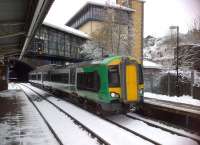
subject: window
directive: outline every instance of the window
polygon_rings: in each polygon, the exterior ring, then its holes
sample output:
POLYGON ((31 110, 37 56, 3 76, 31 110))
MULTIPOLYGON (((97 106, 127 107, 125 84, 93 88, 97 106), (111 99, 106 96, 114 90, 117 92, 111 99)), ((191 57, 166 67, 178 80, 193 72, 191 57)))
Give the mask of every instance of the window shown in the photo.
POLYGON ((47 74, 43 74, 43 81, 48 81, 48 75, 47 74))
POLYGON ((68 83, 69 81, 69 74, 67 73, 62 73, 58 74, 53 74, 51 75, 51 79, 53 82, 64 83, 68 83))
POLYGON ((64 37, 64 33, 59 32, 57 36, 58 42, 58 52, 59 54, 57 55, 62 56, 64 55, 64 42, 65 44, 64 40, 65 41, 64 37))
POLYGON ((49 54, 53 55, 57 55, 57 34, 55 30, 49 30, 49 45, 48 43, 49 49, 49 54))
POLYGON ((32 74, 30 76, 31 81, 32 80, 36 80, 36 75, 32 74))
POLYGON ((41 80, 41 74, 38 74, 38 76, 37 80, 41 80))
POLYGON ((117 66, 112 66, 110 67, 109 68, 108 75, 109 83, 109 87, 120 87, 120 82, 119 67, 117 66))
POLYGON ((70 84, 75 84, 75 80, 76 72, 76 68, 71 68, 70 71, 70 84))
POLYGON ((143 84, 144 82, 143 78, 143 74, 142 65, 140 64, 138 65, 139 75, 139 84, 143 84))
POLYGON ((100 86, 100 80, 99 76, 97 72, 89 72, 85 73, 78 73, 77 76, 77 88, 81 90, 88 90, 96 92, 99 90, 100 86))

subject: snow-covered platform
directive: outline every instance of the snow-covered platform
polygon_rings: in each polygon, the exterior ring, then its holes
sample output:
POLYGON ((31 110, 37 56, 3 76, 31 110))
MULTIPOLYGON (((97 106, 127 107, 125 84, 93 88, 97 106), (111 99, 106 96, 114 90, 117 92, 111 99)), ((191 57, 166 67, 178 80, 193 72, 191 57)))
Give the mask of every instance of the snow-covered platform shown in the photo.
POLYGON ((200 135, 200 128, 199 124, 200 120, 200 100, 194 99, 191 96, 171 97, 163 95, 150 93, 145 93, 143 109, 142 108, 144 114, 160 120, 166 121, 177 126, 180 126, 196 132, 200 135))
POLYGON ((163 95, 154 94, 150 93, 145 93, 145 98, 144 100, 145 104, 156 106, 158 109, 162 109, 166 110, 170 112, 175 112, 179 114, 182 114, 193 117, 198 118, 200 119, 200 100, 192 99, 192 97, 170 97, 163 95))
POLYGON ((11 144, 36 145, 56 145, 58 144, 52 133, 50 131, 40 116, 37 111, 25 96, 21 90, 15 86, 10 85, 10 90, 0 92, 0 144, 5 145, 11 144))

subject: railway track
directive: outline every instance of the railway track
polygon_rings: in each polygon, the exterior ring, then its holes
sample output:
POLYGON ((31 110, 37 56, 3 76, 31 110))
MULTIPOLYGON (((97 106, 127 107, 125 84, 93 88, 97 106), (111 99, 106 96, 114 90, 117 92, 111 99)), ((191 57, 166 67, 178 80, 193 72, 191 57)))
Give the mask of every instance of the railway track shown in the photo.
MULTIPOLYGON (((160 145, 161 143, 157 141, 147 137, 144 135, 127 127, 108 118, 102 118, 109 122, 124 130, 133 134, 153 144, 160 145)), ((143 119, 139 119, 132 116, 128 114, 126 115, 124 115, 128 118, 132 120, 135 119, 133 120, 138 120, 142 121, 150 126, 154 127, 159 128, 167 132, 169 132, 173 134, 176 134, 183 137, 189 138, 196 141, 200 144, 200 140, 198 138, 183 134, 176 132, 175 132, 172 130, 162 127, 159 126, 150 122, 146 121, 143 119)), ((61 111, 61 112, 66 113, 66 112, 50 101, 44 98, 44 96, 43 96, 36 91, 30 87, 25 85, 22 85, 28 88, 34 92, 34 93, 43 98, 54 106, 61 111)), ((92 132, 91 134, 94 136, 96 136, 100 141, 105 144, 110 144, 104 140, 104 139, 98 136, 93 132, 88 128, 86 126, 86 130, 89 132, 92 132)), ((67 115, 71 118, 76 121, 76 119, 69 114, 67 112, 66 116, 67 115)), ((83 124, 81 122, 77 121, 78 125, 79 124, 85 128, 83 124)))
MULTIPOLYGON (((147 140, 150 138, 151 138, 151 142, 154 142, 154 144, 164 144, 159 142, 158 143, 158 138, 148 137, 148 135, 147 135, 140 133, 141 130, 140 129, 136 129, 132 127, 129 124, 129 122, 135 122, 137 124, 135 121, 141 121, 149 126, 151 126, 157 129, 160 129, 166 132, 167 133, 175 134, 175 135, 183 137, 188 138, 195 141, 200 145, 200 140, 199 136, 194 135, 185 133, 180 133, 179 131, 175 131, 172 129, 167 128, 159 125, 155 123, 150 122, 143 119, 139 119, 130 115, 126 114, 127 115, 118 115, 113 117, 109 117, 105 120, 107 120, 116 125, 124 129, 134 133, 135 134, 137 134, 143 138, 146 138, 147 140), (124 125, 123 121, 123 119, 126 123, 124 125)), ((148 131, 148 128, 147 129, 148 131)))
MULTIPOLYGON (((66 115, 70 118, 77 124, 79 125, 90 134, 94 137, 96 137, 99 141, 102 144, 106 145, 110 145, 110 143, 105 140, 98 135, 94 132, 88 128, 83 124, 76 119, 68 113, 62 109, 58 107, 58 106, 53 103, 37 92, 31 88, 23 84, 20 84, 23 86, 27 88, 36 94, 42 99, 46 101, 52 105, 60 111, 66 115)), ((32 100, 30 96, 31 95, 29 95, 22 89, 24 93, 27 97, 29 100, 37 110, 39 114, 40 114, 44 121, 47 125, 50 130, 60 145, 64 145, 60 139, 51 126, 45 118, 38 108, 32 100)))
POLYGON ((173 134, 177 134, 177 135, 192 139, 193 140, 194 140, 200 144, 200 136, 189 133, 188 132, 180 131, 180 129, 170 127, 163 124, 162 125, 158 122, 151 120, 148 119, 144 117, 141 117, 136 114, 132 113, 129 113, 125 115, 129 118, 130 118, 134 120, 138 120, 143 122, 149 125, 150 126, 162 129, 163 130, 169 132, 173 134))
POLYGON ((54 136, 57 141, 60 145, 65 145, 63 143, 56 133, 53 129, 52 127, 45 118, 39 109, 35 104, 33 100, 31 99, 30 95, 29 95, 19 86, 21 89, 21 91, 22 89, 25 95, 34 107, 42 118, 49 129, 54 136))
MULTIPOLYGON (((112 124, 113 124, 122 129, 128 131, 126 132, 130 132, 130 133, 135 135, 153 144, 158 145, 162 145, 158 142, 154 141, 149 138, 146 137, 141 134, 138 133, 126 128, 119 125, 109 120, 110 119, 102 118, 105 120, 111 123, 112 124)), ((36 91, 29 87, 25 85, 23 85, 27 87, 37 94, 42 97, 41 94, 40 94, 36 91)), ((59 107, 48 100, 47 101, 49 102, 57 107, 59 108, 57 109, 61 109, 59 107)), ((73 118, 71 115, 70 116, 73 118)))
POLYGON ((109 119, 105 118, 104 117, 105 120, 113 124, 114 124, 120 128, 121 128, 136 135, 152 143, 156 145, 160 145, 162 144, 149 138, 139 133, 124 126, 119 123, 117 123, 109 119))

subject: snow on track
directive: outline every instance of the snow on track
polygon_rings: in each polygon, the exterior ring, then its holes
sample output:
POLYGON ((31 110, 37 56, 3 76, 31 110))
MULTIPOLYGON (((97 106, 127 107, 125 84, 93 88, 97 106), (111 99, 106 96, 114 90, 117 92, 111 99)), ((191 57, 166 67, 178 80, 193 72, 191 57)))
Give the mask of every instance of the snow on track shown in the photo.
POLYGON ((49 130, 48 128, 40 116, 37 111, 25 96, 23 92, 19 90, 20 88, 15 86, 12 90, 4 91, 0 93, 1 98, 0 109, 2 109, 0 112, 0 145, 58 145, 58 144, 53 135, 49 130), (9 99, 7 101, 3 100, 5 99, 9 99), (2 114, 1 112, 5 113, 7 114, 2 114), (6 108, 4 107, 7 106, 6 108))
POLYGON ((196 135, 197 134, 190 133, 184 130, 177 128, 173 128, 175 127, 168 126, 160 122, 155 121, 147 118, 145 118, 137 114, 133 113, 129 113, 126 115, 133 117, 142 121, 147 122, 156 126, 167 129, 168 130, 170 130, 177 133, 181 134, 185 136, 187 136, 191 138, 193 138, 198 141, 200 141, 200 136, 196 135))
MULTIPOLYGON (((72 104, 62 100, 56 98, 51 96, 47 99, 49 100, 64 110, 65 110, 82 123, 95 132, 100 136, 106 140, 112 142, 111 144, 132 144, 131 142, 132 140, 129 141, 129 135, 134 139, 133 144, 147 144, 145 143, 139 143, 135 138, 139 137, 132 134, 130 135, 129 133, 122 129, 114 125, 114 126, 110 124, 106 121, 72 104), (120 133, 124 131, 127 134, 126 137, 122 134, 121 136, 120 133), (122 138, 126 138, 125 140, 122 138), (114 143, 113 141, 115 138, 114 143)), ((153 140, 162 144, 171 145, 198 145, 197 142, 191 139, 173 134, 158 128, 150 126, 143 122, 138 120, 135 120, 124 115, 116 115, 109 118, 111 119, 111 120, 132 130, 147 137, 148 138, 153 140)), ((47 95, 48 93, 42 90, 29 85, 29 87, 30 87, 39 93, 45 95, 43 94, 47 95)))
POLYGON ((176 135, 177 134, 172 134, 168 132, 162 130, 158 128, 150 126, 143 122, 138 120, 135 120, 125 116, 126 115, 115 115, 110 117, 109 116, 109 120, 114 121, 114 122, 130 129, 151 139, 164 145, 198 145, 197 142, 196 142, 192 140, 191 139, 176 135))
MULTIPOLYGON (((54 97, 48 97, 48 100, 55 104, 67 112, 72 116, 82 123, 111 144, 114 145, 125 145, 127 144, 132 145, 130 144, 137 145, 148 145, 153 144, 135 135, 120 128, 115 125, 110 123, 99 117, 80 108, 72 104, 62 100, 58 99, 54 97)), ((42 95, 43 94, 47 94, 46 92, 42 90, 29 85, 29 87, 30 87, 42 95)))
MULTIPOLYGON (((45 118, 51 126, 55 132, 62 142, 63 144, 70 145, 82 145, 80 144, 87 145, 92 145, 99 144, 96 139, 95 139, 88 135, 89 134, 85 131, 84 131, 78 126, 68 117, 57 109, 52 105, 46 101, 45 100, 37 99, 34 102, 35 104, 41 112, 45 118)), ((31 93, 33 97, 37 96, 36 94, 32 92, 24 86, 20 85, 23 89, 26 92, 31 93)))

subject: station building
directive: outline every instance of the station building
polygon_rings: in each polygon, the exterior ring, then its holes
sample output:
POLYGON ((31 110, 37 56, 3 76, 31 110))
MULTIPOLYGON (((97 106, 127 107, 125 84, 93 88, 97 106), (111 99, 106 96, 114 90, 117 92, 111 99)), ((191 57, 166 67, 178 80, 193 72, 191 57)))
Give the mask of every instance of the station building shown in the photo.
POLYGON ((27 62, 33 66, 38 66, 48 64, 63 64, 67 61, 73 62, 80 61, 82 58, 80 54, 80 52, 82 48, 82 44, 84 44, 89 38, 90 37, 86 34, 77 30, 68 27, 64 25, 57 25, 45 22, 44 22, 37 31, 33 39, 26 52, 25 56, 23 60, 27 62))
POLYGON ((27 81, 28 79, 28 73, 32 70, 39 66, 51 64, 58 64, 62 65, 66 63, 67 62, 77 62, 82 61, 83 57, 79 54, 82 48, 82 44, 83 44, 89 39, 88 35, 72 28, 70 28, 64 25, 56 25, 49 23, 45 23, 45 22, 37 29, 36 33, 27 49, 21 61, 17 61, 19 60, 17 58, 9 60, 10 64, 9 75, 9 79, 13 81, 27 81))
POLYGON ((143 57, 142 54, 143 54, 142 50, 143 46, 143 8, 144 2, 140 0, 117 0, 116 3, 118 4, 102 4, 93 2, 89 2, 84 5, 79 11, 66 22, 66 25, 74 28, 84 32, 90 35, 94 32, 101 28, 103 24, 106 12, 108 9, 113 10, 120 15, 117 17, 117 21, 115 17, 114 18, 114 23, 117 23, 125 28, 124 31, 127 31, 127 43, 131 42, 133 44, 131 49, 132 55, 138 59, 138 61, 142 61, 143 57))

